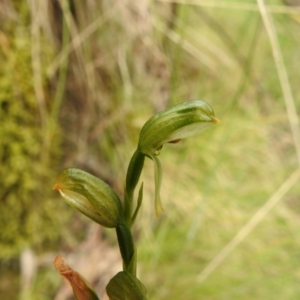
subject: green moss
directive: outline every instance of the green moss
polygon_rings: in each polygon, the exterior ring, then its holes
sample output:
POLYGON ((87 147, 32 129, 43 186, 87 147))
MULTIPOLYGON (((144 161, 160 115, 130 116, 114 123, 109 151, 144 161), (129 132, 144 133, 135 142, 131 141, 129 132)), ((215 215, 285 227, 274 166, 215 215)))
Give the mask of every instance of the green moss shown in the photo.
MULTIPOLYGON (((1 215, 0 222, 0 259, 15 257, 23 247, 30 245, 40 246, 46 241, 53 241, 59 238, 62 216, 56 212, 62 209, 60 204, 51 189, 56 176, 56 166, 60 158, 59 150, 60 140, 60 134, 57 130, 51 133, 50 144, 46 139, 46 131, 43 127, 40 112, 37 101, 32 78, 31 37, 26 27, 13 30, 9 24, 5 27, 10 28, 4 37, 8 51, 3 50, 0 54, 1 67, 0 72, 0 174, 1 181, 0 186, 1 215)), ((46 96, 49 91, 43 86, 46 96)))

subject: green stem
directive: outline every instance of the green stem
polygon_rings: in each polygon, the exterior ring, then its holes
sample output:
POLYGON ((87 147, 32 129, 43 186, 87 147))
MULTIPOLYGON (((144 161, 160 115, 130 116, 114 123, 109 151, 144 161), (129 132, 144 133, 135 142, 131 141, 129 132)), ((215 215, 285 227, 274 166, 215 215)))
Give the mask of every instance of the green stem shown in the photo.
POLYGON ((133 240, 132 234, 130 228, 125 224, 121 224, 116 227, 117 238, 123 262, 123 270, 128 272, 134 276, 136 277, 136 263, 137 259, 136 255, 136 251, 133 240))
POLYGON ((143 153, 141 153, 138 148, 134 153, 129 164, 126 177, 125 195, 124 200, 124 216, 125 222, 129 227, 130 228, 132 224, 133 201, 134 193, 136 187, 140 177, 144 164, 145 157, 143 153))
POLYGON ((145 156, 137 149, 134 153, 129 164, 126 177, 126 181, 124 201, 124 217, 125 223, 120 224, 116 228, 117 237, 120 250, 123 261, 123 269, 128 272, 134 276, 136 276, 136 269, 137 257, 132 235, 131 230, 131 226, 136 216, 142 201, 142 187, 141 187, 138 200, 137 207, 133 216, 133 202, 134 192, 140 177, 144 164, 145 156))

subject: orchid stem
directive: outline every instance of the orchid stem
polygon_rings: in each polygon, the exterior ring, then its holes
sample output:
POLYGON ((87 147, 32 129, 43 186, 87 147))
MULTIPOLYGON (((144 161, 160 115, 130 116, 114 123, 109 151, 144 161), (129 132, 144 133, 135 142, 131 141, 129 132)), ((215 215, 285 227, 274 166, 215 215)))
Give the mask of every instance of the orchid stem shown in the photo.
POLYGON ((125 195, 124 198, 124 218, 125 222, 129 227, 130 228, 132 224, 132 218, 133 208, 134 192, 138 182, 144 165, 145 155, 138 150, 140 149, 137 149, 134 153, 129 164, 126 177, 125 195))

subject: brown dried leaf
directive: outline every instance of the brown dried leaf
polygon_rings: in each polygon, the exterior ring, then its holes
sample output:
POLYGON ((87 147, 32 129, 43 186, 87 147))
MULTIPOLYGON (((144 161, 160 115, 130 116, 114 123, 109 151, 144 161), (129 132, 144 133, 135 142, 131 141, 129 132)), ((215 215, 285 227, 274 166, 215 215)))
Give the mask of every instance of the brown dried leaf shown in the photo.
POLYGON ((61 255, 58 255, 53 262, 54 265, 58 272, 69 281, 73 289, 74 294, 77 298, 79 300, 99 300, 99 298, 98 297, 89 284, 80 274, 72 269, 61 255))

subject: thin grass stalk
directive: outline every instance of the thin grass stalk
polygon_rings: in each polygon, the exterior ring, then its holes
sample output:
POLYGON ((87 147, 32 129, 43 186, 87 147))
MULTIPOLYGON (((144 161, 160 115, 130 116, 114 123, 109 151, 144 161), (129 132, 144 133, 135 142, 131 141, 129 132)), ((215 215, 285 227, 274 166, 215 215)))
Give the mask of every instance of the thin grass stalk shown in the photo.
MULTIPOLYGON (((44 146, 44 150, 42 153, 42 160, 46 164, 49 158, 49 150, 51 146, 53 135, 56 129, 59 112, 61 107, 64 95, 65 87, 67 78, 68 62, 67 58, 60 67, 57 86, 54 98, 52 109, 49 115, 49 119, 47 129, 45 136, 44 146)), ((70 12, 67 0, 62 2, 63 18, 63 35, 62 48, 69 43, 70 36, 67 24, 66 18, 70 18, 70 12)))
MULTIPOLYGON (((210 0, 202 1, 204 0, 159 0, 160 2, 171 3, 177 3, 190 5, 194 5, 211 8, 217 8, 230 9, 244 11, 248 11, 259 12, 259 9, 256 4, 249 3, 233 2, 226 1, 210 0)), ((284 5, 269 5, 265 6, 267 11, 271 13, 284 14, 299 14, 300 10, 294 7, 288 7, 284 5)))
POLYGON ((49 78, 53 77, 53 76, 62 63, 70 54, 73 51, 77 48, 89 37, 97 30, 102 27, 105 23, 117 13, 120 5, 122 4, 118 2, 119 3, 115 5, 103 15, 102 15, 93 22, 83 30, 75 36, 73 38, 67 45, 65 45, 63 49, 60 54, 59 54, 48 68, 47 70, 47 74, 49 78))
POLYGON ((296 152, 299 166, 300 164, 300 137, 299 120, 298 118, 293 95, 286 68, 275 28, 273 22, 272 17, 268 13, 265 4, 263 0, 257 0, 258 7, 270 41, 271 46, 275 64, 279 79, 288 116, 291 130, 293 137, 296 152))
POLYGON ((266 216, 275 205, 280 202, 293 186, 299 181, 300 175, 300 168, 298 168, 285 180, 277 190, 265 203, 237 233, 223 248, 208 264, 198 275, 196 278, 196 282, 200 283, 204 282, 216 269, 220 265, 237 247, 254 229, 266 216))
POLYGON ((40 38, 40 18, 41 16, 40 3, 34 0, 31 0, 29 3, 32 22, 31 20, 31 55, 32 59, 31 59, 33 75, 33 84, 39 109, 41 124, 43 131, 45 131, 48 125, 48 116, 45 102, 45 98, 42 81, 42 73, 40 51, 41 51, 40 38))

